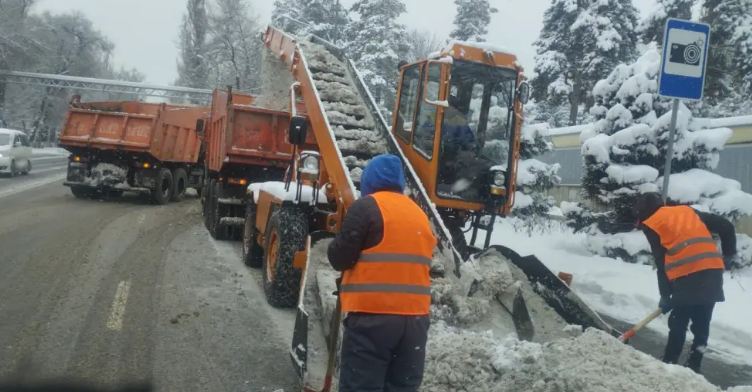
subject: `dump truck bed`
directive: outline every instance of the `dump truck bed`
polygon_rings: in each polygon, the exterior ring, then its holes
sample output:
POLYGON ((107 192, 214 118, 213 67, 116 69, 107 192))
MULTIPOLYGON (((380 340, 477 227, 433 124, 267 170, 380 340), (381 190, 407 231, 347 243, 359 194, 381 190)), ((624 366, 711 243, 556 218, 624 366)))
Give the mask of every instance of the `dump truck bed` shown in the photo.
POLYGON ((293 147, 287 140, 287 130, 291 116, 289 112, 273 110, 255 106, 255 97, 250 95, 216 90, 213 95, 210 120, 207 130, 207 149, 206 158, 208 170, 212 172, 220 172, 225 164, 229 163, 233 164, 271 166, 285 169, 288 165, 292 157, 293 147))
POLYGON ((201 138, 196 129, 197 121, 205 117, 208 111, 206 107, 178 106, 127 101, 125 102, 107 102, 73 103, 68 112, 60 138, 60 145, 69 149, 91 148, 102 150, 114 150, 148 154, 157 160, 164 162, 194 163, 198 161, 201 144, 201 138))

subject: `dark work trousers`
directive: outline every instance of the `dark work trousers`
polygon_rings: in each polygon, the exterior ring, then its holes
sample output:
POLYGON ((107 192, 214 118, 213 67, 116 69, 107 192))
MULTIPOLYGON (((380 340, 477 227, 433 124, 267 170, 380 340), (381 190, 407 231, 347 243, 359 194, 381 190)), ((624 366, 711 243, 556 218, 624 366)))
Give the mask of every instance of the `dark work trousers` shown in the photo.
POLYGON ((691 320, 690 329, 694 337, 686 364, 686 366, 699 373, 702 359, 707 346, 709 335, 710 324, 715 303, 710 304, 677 306, 671 312, 668 323, 670 329, 667 343, 664 354, 663 361, 667 363, 677 363, 683 348, 686 338, 687 328, 691 320))
POLYGON ((342 344, 339 392, 417 392, 422 381, 426 351, 425 351, 430 320, 429 316, 409 316, 357 313, 349 313, 346 318, 342 344))

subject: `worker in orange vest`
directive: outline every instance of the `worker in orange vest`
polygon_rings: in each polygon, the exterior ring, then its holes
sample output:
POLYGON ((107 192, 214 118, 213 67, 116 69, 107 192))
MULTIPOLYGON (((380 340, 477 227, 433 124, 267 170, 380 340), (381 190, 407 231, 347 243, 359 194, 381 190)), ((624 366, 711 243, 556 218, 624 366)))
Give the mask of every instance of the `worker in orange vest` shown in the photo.
POLYGON ((344 314, 344 331, 341 351, 339 392, 386 391, 413 392, 418 390, 422 381, 427 337, 430 321, 430 268, 436 241, 427 217, 417 204, 403 194, 405 182, 401 160, 393 155, 380 155, 371 160, 364 171, 361 180, 361 198, 351 205, 347 212, 340 231, 328 248, 328 258, 335 270, 344 271, 339 290, 341 307, 344 314))
POLYGON ((732 266, 736 249, 735 227, 727 220, 719 216, 697 211, 687 206, 664 206, 661 195, 654 193, 646 193, 637 198, 635 209, 642 229, 650 243, 656 264, 661 298, 659 305, 664 313, 672 312, 668 319, 669 335, 663 359, 667 363, 677 363, 683 348, 689 323, 694 337, 686 365, 699 374, 702 359, 707 346, 711 318, 715 304, 725 300, 723 290, 723 270, 732 266), (723 254, 719 252, 711 233, 720 235, 723 254))

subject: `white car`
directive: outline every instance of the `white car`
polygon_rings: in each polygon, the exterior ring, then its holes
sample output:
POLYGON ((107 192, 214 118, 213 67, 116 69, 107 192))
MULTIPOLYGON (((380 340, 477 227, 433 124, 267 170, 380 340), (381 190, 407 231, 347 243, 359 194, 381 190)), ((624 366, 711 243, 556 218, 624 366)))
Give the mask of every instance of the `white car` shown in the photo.
POLYGON ((22 132, 14 130, 0 128, 0 173, 8 173, 12 176, 19 174, 27 174, 31 171, 32 165, 31 166, 32 149, 26 135, 22 132))

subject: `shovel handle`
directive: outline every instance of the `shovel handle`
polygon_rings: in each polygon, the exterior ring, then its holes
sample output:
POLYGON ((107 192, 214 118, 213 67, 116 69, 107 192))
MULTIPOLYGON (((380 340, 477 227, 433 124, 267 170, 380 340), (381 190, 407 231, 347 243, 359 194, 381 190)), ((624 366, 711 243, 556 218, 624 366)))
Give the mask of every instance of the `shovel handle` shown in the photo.
POLYGON ((618 339, 622 342, 626 342, 631 338, 635 336, 636 332, 637 332, 649 323, 662 314, 662 309, 658 308, 651 313, 646 317, 620 336, 618 339))

